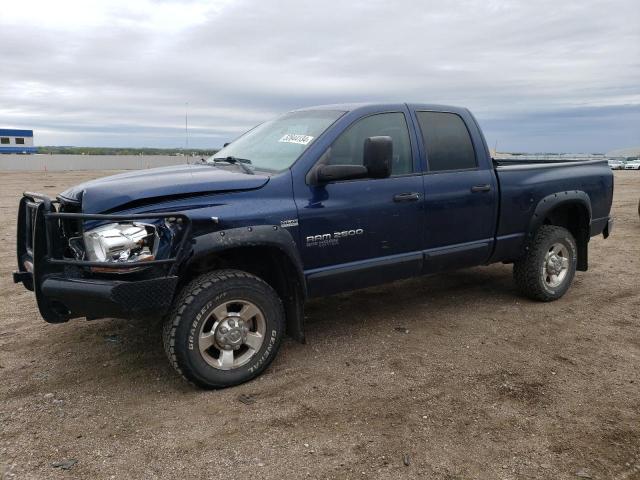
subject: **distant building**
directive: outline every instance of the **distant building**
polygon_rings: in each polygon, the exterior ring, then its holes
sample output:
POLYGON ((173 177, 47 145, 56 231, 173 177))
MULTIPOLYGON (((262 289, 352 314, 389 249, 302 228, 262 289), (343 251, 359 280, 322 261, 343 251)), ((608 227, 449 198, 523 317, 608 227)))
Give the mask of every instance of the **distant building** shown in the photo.
POLYGON ((35 153, 36 149, 33 142, 33 130, 1 129, 0 130, 0 153, 35 153))

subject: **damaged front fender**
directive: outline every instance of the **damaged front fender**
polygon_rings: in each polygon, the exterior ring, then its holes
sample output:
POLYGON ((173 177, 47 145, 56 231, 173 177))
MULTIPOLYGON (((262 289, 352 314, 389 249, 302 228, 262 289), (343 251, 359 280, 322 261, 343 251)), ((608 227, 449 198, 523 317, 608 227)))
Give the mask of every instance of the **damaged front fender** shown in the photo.
POLYGON ((275 253, 279 254, 278 271, 275 277, 277 285, 272 285, 280 294, 285 310, 287 325, 287 333, 297 341, 304 343, 304 303, 307 296, 307 291, 302 262, 295 242, 289 231, 276 225, 259 225, 220 230, 193 238, 192 252, 183 268, 197 270, 198 265, 209 260, 213 256, 238 249, 266 248, 275 253))

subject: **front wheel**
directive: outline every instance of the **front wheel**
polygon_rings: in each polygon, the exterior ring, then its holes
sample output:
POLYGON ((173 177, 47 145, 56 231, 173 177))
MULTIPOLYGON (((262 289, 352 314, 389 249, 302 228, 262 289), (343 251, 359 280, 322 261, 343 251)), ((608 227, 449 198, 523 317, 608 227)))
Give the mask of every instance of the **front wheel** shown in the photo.
POLYGON ((285 324, 283 307, 277 294, 269 285, 256 276, 237 270, 220 270, 198 277, 183 289, 163 327, 163 341, 166 353, 173 367, 188 380, 202 388, 224 388, 245 382, 259 375, 275 357, 284 334, 285 324))
POLYGON ((551 225, 543 225, 538 230, 530 243, 524 256, 519 260, 515 262, 513 271, 516 284, 521 293, 533 299, 541 301, 550 301, 558 299, 564 295, 569 288, 575 275, 577 262, 577 249, 575 240, 572 234, 565 228, 551 225))

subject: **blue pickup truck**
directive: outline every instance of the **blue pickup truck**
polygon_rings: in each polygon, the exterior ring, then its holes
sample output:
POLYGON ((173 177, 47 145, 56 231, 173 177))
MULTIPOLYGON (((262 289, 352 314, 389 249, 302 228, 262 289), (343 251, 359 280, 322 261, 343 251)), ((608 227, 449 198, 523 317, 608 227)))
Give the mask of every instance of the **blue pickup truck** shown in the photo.
POLYGON ((260 374, 274 358, 285 333, 304 343, 304 306, 307 299, 421 275, 498 262, 512 263, 515 282, 522 294, 538 301, 552 301, 566 294, 577 270, 588 270, 588 242, 593 235, 610 235, 613 174, 605 161, 538 163, 493 161, 477 122, 467 109, 435 105, 407 104, 379 104, 371 105, 331 105, 293 111, 255 127, 202 163, 125 173, 80 184, 52 199, 38 193, 25 193, 19 204, 17 238, 18 267, 13 280, 34 291, 40 313, 47 322, 57 323, 75 319, 163 317, 163 343, 171 365, 188 380, 203 388, 221 388, 245 382, 260 374))

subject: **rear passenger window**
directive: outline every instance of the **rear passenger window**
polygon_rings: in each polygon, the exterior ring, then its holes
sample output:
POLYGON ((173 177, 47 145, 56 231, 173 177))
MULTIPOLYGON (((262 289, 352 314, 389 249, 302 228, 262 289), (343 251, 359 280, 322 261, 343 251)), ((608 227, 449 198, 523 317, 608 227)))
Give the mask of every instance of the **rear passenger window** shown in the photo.
POLYGON ((473 147, 469 133, 461 117, 453 113, 437 112, 416 112, 428 158, 429 171, 436 171, 470 169, 476 168, 477 164, 473 147))
POLYGON ((350 127, 335 140, 331 147, 331 155, 328 163, 338 165, 362 165, 365 138, 375 136, 390 136, 393 142, 392 175, 399 175, 412 173, 413 169, 411 149, 407 124, 403 113, 384 113, 368 116, 358 121, 350 127))

